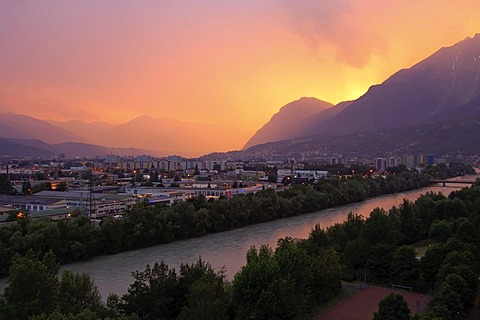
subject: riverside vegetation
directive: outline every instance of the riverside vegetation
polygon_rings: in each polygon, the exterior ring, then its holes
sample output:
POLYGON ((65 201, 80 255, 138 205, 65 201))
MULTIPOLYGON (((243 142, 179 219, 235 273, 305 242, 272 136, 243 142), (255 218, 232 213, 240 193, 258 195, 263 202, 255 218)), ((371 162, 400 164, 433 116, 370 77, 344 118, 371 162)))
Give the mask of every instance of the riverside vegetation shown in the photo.
MULTIPOLYGON (((448 198, 438 194, 426 194, 413 203, 408 201, 389 210, 374 209, 368 218, 349 214, 346 221, 325 230, 316 225, 308 239, 301 240, 286 238, 280 239, 275 250, 266 246, 250 249, 247 253, 247 263, 229 284, 221 271, 215 272, 208 263, 200 260, 191 265, 182 265, 178 272, 161 262, 133 274, 135 280, 124 297, 109 295, 106 305, 102 303, 97 290, 88 276, 65 272, 59 281, 55 255, 64 242, 57 240, 54 225, 60 230, 79 228, 74 235, 83 237, 76 245, 83 244, 81 240, 94 236, 101 237, 101 228, 80 217, 71 222, 41 222, 22 220, 11 226, 0 228, 4 252, 10 249, 3 241, 14 226, 24 231, 23 236, 31 241, 24 245, 25 251, 16 254, 9 269, 9 285, 0 304, 1 318, 71 319, 123 318, 128 319, 187 319, 194 315, 198 319, 258 318, 285 319, 308 318, 312 307, 328 300, 341 289, 340 279, 354 280, 357 276, 367 274, 369 281, 386 284, 393 283, 413 287, 417 290, 435 292, 427 317, 442 316, 452 319, 468 310, 478 289, 478 273, 480 262, 478 227, 480 227, 480 185, 452 193, 448 198), (408 245, 429 237, 437 242, 427 250, 424 258, 418 261, 414 249, 408 245), (33 237, 35 230, 42 232, 43 237, 33 237), (79 287, 83 290, 72 290, 79 287)), ((287 190, 285 195, 266 190, 257 196, 244 196, 211 202, 198 199, 191 203, 178 204, 171 208, 150 208, 141 203, 121 221, 104 221, 117 228, 110 231, 123 232, 121 226, 134 216, 146 216, 142 221, 150 227, 166 209, 174 214, 181 207, 195 213, 202 210, 209 213, 216 205, 241 203, 238 199, 252 203, 255 198, 259 209, 267 208, 267 214, 286 207, 269 205, 296 197, 304 200, 298 202, 310 208, 312 195, 331 183, 337 183, 336 187, 329 186, 333 199, 346 199, 339 196, 351 181, 361 185, 360 178, 346 180, 338 179, 315 186, 287 190)), ((158 237, 158 232, 138 232, 128 235, 138 241, 158 237)), ((406 171, 397 175, 407 181, 422 176, 406 171)), ((91 238, 86 247, 108 240, 91 238)), ((381 178, 370 178, 366 184, 381 178)), ((260 216, 267 221, 269 214, 260 216)), ((132 240, 129 244, 134 248, 136 243, 132 240)), ((184 232, 179 234, 186 237, 190 234, 184 232)))
POLYGON ((105 218, 100 225, 93 223, 79 212, 76 218, 58 221, 21 219, 12 224, 0 227, 0 276, 6 275, 12 259, 15 254, 25 255, 29 249, 40 259, 51 249, 61 264, 88 259, 103 254, 113 254, 123 251, 190 238, 203 236, 209 233, 225 231, 249 225, 302 214, 364 200, 369 197, 415 189, 429 185, 429 176, 412 171, 405 170, 396 174, 389 174, 385 176, 370 176, 334 177, 323 180, 313 186, 297 186, 278 193, 270 188, 253 194, 235 196, 231 199, 223 198, 213 201, 208 201, 202 196, 186 202, 179 202, 170 207, 164 206, 149 206, 144 202, 137 203, 132 210, 124 214, 122 219, 105 218))
MULTIPOLYGON (((204 319, 309 319, 313 307, 328 300, 341 290, 340 279, 353 280, 359 275, 367 274, 370 282, 387 285, 392 284, 412 286, 415 290, 434 294, 426 314, 414 317, 421 319, 463 319, 478 292, 478 279, 480 267, 480 235, 476 231, 480 226, 480 182, 475 186, 451 193, 448 197, 430 192, 413 202, 405 200, 399 207, 392 207, 388 212, 382 209, 374 209, 367 218, 350 213, 345 221, 325 229, 317 225, 305 240, 287 238, 279 239, 275 250, 267 246, 253 247, 247 252, 247 263, 234 277, 232 282, 226 281, 223 272, 213 270, 208 263, 199 259, 196 263, 183 265, 177 271, 160 262, 133 273, 134 282, 130 286, 127 293, 121 297, 111 294, 104 305, 93 283, 85 274, 76 274, 66 271, 61 277, 57 277, 58 268, 50 251, 40 260, 31 250, 24 256, 16 255, 9 272, 9 283, 0 306, 0 316, 5 319, 204 319), (433 243, 419 261, 411 244, 428 237, 433 243)), ((376 319, 386 311, 381 307, 376 319)))

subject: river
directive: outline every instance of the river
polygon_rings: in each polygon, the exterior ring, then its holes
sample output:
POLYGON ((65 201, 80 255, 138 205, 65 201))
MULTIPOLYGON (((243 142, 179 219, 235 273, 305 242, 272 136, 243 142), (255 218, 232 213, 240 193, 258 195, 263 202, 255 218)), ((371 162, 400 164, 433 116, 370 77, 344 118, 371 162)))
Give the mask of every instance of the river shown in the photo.
MULTIPOLYGON (((163 260, 171 267, 178 268, 181 263, 192 263, 200 257, 209 262, 216 271, 225 267, 227 278, 232 279, 235 274, 245 263, 245 253, 253 245, 267 244, 274 247, 278 239, 287 236, 295 238, 306 238, 313 227, 317 224, 327 227, 344 221, 349 212, 360 214, 367 217, 374 208, 379 207, 387 210, 393 206, 397 206, 405 199, 414 200, 429 191, 440 192, 448 195, 451 191, 459 189, 464 185, 455 184, 450 186, 434 186, 417 190, 387 195, 369 199, 363 202, 327 209, 312 213, 250 226, 230 231, 207 235, 207 236, 120 253, 115 255, 101 256, 86 262, 78 262, 64 266, 61 270, 67 269, 76 272, 83 272, 89 274, 95 282, 104 300, 110 292, 123 295, 134 280, 131 275, 132 271, 141 270, 143 271, 146 265, 163 260)), ((474 176, 458 177, 457 179, 475 180, 474 176)), ((5 285, 4 279, 0 283, 0 293, 5 285)))

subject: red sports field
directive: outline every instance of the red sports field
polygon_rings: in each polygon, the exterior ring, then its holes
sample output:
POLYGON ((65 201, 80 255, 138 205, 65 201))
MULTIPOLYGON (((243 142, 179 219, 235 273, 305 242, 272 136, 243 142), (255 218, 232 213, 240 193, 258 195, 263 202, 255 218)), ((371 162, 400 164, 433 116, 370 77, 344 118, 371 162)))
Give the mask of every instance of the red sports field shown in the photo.
POLYGON ((393 292, 396 292, 402 294, 408 304, 412 314, 424 313, 431 298, 432 297, 428 296, 404 291, 378 287, 367 287, 351 297, 337 305, 325 313, 317 317, 316 320, 336 320, 340 319, 345 320, 369 320, 373 318, 373 314, 377 311, 379 302, 387 295, 393 292))

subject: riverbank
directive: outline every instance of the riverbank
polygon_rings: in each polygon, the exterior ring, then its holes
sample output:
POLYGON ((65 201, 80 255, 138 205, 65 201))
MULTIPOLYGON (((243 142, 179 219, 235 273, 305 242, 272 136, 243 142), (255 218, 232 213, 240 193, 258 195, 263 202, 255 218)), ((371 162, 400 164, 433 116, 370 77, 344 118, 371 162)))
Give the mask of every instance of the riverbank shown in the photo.
MULTIPOLYGON (((254 248, 248 249, 248 263, 237 273, 231 286, 226 284, 222 272, 221 285, 213 278, 215 271, 208 264, 206 270, 202 267, 209 258, 197 259, 196 267, 184 258, 180 260, 187 265, 178 270, 167 261, 146 268, 142 267, 134 274, 135 281, 130 275, 124 278, 114 277, 106 280, 111 284, 125 281, 123 290, 129 289, 127 295, 117 291, 124 298, 117 304, 110 304, 112 311, 121 310, 122 314, 130 315, 135 312, 142 317, 148 314, 161 315, 172 311, 174 315, 191 311, 196 302, 186 300, 192 291, 197 289, 195 283, 201 280, 203 289, 207 279, 214 280, 210 284, 222 292, 220 297, 210 296, 205 298, 212 303, 219 303, 227 309, 215 309, 221 313, 231 309, 233 313, 247 317, 252 314, 311 314, 311 306, 328 301, 340 291, 340 278, 353 279, 359 271, 368 270, 369 280, 383 284, 398 283, 427 292, 435 283, 436 275, 427 268, 421 268, 424 264, 415 259, 414 247, 403 245, 427 238, 433 220, 440 219, 447 223, 456 223, 466 231, 478 227, 478 210, 473 211, 472 222, 466 221, 469 211, 459 209, 471 206, 473 200, 477 209, 479 187, 456 192, 455 200, 432 193, 413 203, 419 195, 429 191, 452 190, 452 188, 432 187, 398 195, 401 205, 390 210, 377 209, 363 213, 346 206, 264 224, 251 226, 257 228, 257 234, 244 235, 241 240, 233 239, 234 245, 242 241, 250 241, 255 235, 259 238, 269 231, 274 244, 261 247, 260 251, 254 248), (307 222, 307 236, 313 224, 322 224, 323 228, 316 228, 310 239, 296 240, 279 236, 279 230, 292 234, 292 222, 283 230, 274 227, 279 222, 301 221, 310 216, 316 216, 321 221, 307 222), (199 268, 211 274, 203 280, 194 278, 184 286, 182 279, 190 278, 190 268, 199 268), (325 216, 333 212, 333 218, 344 222, 326 229, 325 216), (420 270, 419 274, 400 273, 397 267, 405 262, 411 266, 410 270, 420 270), (257 303, 261 297, 278 297, 282 304, 257 303), (170 289, 166 291, 155 284, 168 279, 170 289), (165 299, 173 302, 165 309, 157 309, 165 299), (275 283, 290 283, 289 287, 279 290, 275 283), (224 291, 226 286, 232 288, 230 298, 224 291), (301 297, 310 292, 315 293, 305 300, 301 297), (275 250, 270 249, 278 240, 279 245, 275 250), (337 251, 344 258, 338 263, 337 251), (373 262, 386 260, 385 264, 378 265, 373 262), (180 288, 180 295, 176 294, 176 287, 180 288), (356 211, 355 216, 347 211, 356 211), (400 200, 411 197, 411 201, 400 200), (318 270, 329 270, 329 272, 318 272, 318 270), (294 289, 296 294, 289 296, 294 289), (258 231, 264 227, 266 232, 258 231), (359 214, 369 218, 363 219, 359 214), (346 213, 349 218, 345 220, 346 213)), ((196 242, 207 241, 207 253, 214 250, 211 236, 174 243, 186 254, 196 242)), ((390 207, 396 204, 392 195, 368 200, 376 207, 390 207), (388 202, 380 206, 382 199, 388 202)), ((229 253, 233 251, 226 239, 238 231, 252 232, 250 226, 239 230, 217 234, 229 253)), ((155 261, 161 261, 167 245, 154 247, 155 261)), ((109 263, 102 266, 110 277, 115 263, 109 263)), ((468 234, 457 233, 453 236, 468 240, 468 234)), ((473 268, 464 283, 472 283, 473 268)), ((221 255, 221 263, 227 263, 224 252, 215 252, 221 255)), ((10 294, 5 298, 13 304, 15 298, 10 294)), ((452 246, 448 254, 459 254, 452 246)), ((20 264, 15 262, 13 270, 17 270, 20 264)), ((90 275, 98 285, 99 279, 90 275)), ((244 249, 236 257, 244 256, 244 249)), ((174 250, 176 258, 180 250, 174 250)), ((30 273, 26 273, 22 278, 29 277, 30 273)), ((441 290, 434 294, 442 294, 441 290)), ((463 299, 467 304, 469 299, 463 299)))
POLYGON ((200 196, 184 202, 175 203, 171 206, 151 206, 146 202, 139 202, 120 219, 106 218, 99 225, 91 223, 87 217, 80 215, 72 219, 55 221, 23 219, 17 223, 9 224, 2 227, 2 236, 0 240, 0 247, 7 249, 0 252, 0 276, 6 275, 14 254, 25 255, 30 249, 39 258, 51 250, 60 264, 89 260, 97 256, 116 253, 203 236, 211 234, 241 228, 246 226, 304 214, 352 203, 357 203, 376 196, 420 188, 430 184, 428 176, 414 171, 405 170, 384 176, 376 175, 362 175, 325 178, 312 185, 298 185, 281 192, 271 189, 261 190, 255 194, 239 195, 230 199, 222 198, 212 201, 200 196))
MULTIPOLYGON (((210 234, 203 237, 163 244, 141 249, 136 249, 112 255, 98 256, 89 261, 70 263, 61 268, 79 272, 84 272, 90 275, 94 280, 104 298, 111 292, 123 295, 132 281, 131 272, 144 269, 146 265, 163 260, 170 266, 177 268, 183 263, 192 263, 200 256, 217 270, 225 266, 227 278, 232 279, 234 275, 245 263, 245 253, 253 245, 258 247, 262 244, 267 244, 274 248, 278 239, 288 236, 295 238, 306 238, 314 226, 319 223, 324 228, 344 221, 349 211, 366 216, 376 207, 388 209, 393 206, 397 206, 405 199, 413 201, 421 195, 427 192, 442 192, 447 194, 462 187, 458 185, 445 187, 436 186, 372 198, 365 201, 296 216, 244 227, 235 230, 210 234)), ((0 285, 5 285, 5 278, 0 285)), ((455 179, 464 179, 462 176, 455 179)))
POLYGON ((178 268, 183 263, 191 263, 200 257, 204 260, 209 262, 215 270, 225 269, 227 278, 231 280, 246 262, 245 254, 252 245, 258 247, 263 244, 275 247, 278 239, 286 237, 299 238, 306 238, 317 223, 325 228, 344 221, 348 213, 352 212, 367 217, 372 210, 377 207, 388 209, 401 204, 405 198, 414 202, 419 196, 428 192, 441 192, 448 195, 451 191, 461 189, 459 185, 445 187, 434 186, 417 190, 382 196, 369 199, 363 202, 323 210, 312 213, 249 226, 234 230, 212 234, 199 238, 191 239, 134 250, 113 255, 96 257, 90 261, 73 263, 61 268, 77 272, 84 272, 90 275, 94 280, 104 298, 111 292, 123 295, 132 281, 131 272, 138 270, 144 270, 145 266, 162 260, 171 267, 178 268))

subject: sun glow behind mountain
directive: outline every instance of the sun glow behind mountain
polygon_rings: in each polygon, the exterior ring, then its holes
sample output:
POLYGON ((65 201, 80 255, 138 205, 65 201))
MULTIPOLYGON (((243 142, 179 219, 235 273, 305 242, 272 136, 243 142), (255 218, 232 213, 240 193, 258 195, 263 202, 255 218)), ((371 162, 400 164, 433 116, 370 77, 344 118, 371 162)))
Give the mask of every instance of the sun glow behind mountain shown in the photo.
POLYGON ((248 138, 285 104, 304 96, 312 96, 333 103, 357 98, 372 85, 379 83, 399 69, 409 67, 444 46, 448 46, 480 31, 480 2, 476 1, 359 1, 290 1, 286 0, 254 1, 187 0, 183 1, 67 1, 20 2, 7 0, 0 3, 0 89, 0 110, 26 114, 42 119, 124 122, 145 114, 158 118, 168 118, 188 122, 199 122, 230 129, 216 132, 191 132, 192 135, 204 135, 209 144, 193 146, 206 152, 241 148, 248 138), (210 142, 214 139, 223 140, 216 146, 210 142))

